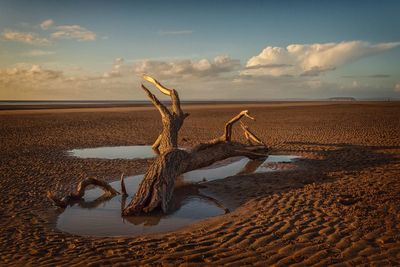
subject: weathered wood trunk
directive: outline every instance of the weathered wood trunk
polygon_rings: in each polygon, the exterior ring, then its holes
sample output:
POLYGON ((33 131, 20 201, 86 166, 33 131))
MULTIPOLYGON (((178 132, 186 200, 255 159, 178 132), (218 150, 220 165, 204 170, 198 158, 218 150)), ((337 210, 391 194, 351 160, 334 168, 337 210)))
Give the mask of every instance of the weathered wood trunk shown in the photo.
POLYGON ((268 150, 264 143, 253 133, 246 126, 242 124, 242 128, 250 144, 247 145, 231 141, 232 131, 233 124, 245 116, 252 119, 249 115, 247 110, 241 112, 233 118, 225 125, 224 134, 220 137, 203 144, 200 144, 190 150, 186 151, 178 149, 178 134, 184 120, 189 115, 182 112, 178 94, 175 90, 166 88, 157 81, 145 74, 144 79, 152 83, 163 93, 170 96, 172 101, 172 113, 144 86, 142 86, 150 99, 160 112, 162 119, 163 128, 162 132, 152 147, 159 152, 159 154, 147 171, 144 178, 139 187, 139 189, 132 200, 123 211, 123 215, 132 215, 142 213, 147 213, 159 207, 165 212, 167 212, 169 202, 172 196, 176 178, 183 173, 211 165, 215 162, 231 157, 238 156, 245 156, 253 159, 256 158, 266 157, 268 150), (252 145, 253 142, 258 145, 252 145))
POLYGON ((143 212, 147 213, 160 206, 163 211, 167 213, 169 202, 171 198, 175 184, 175 179, 186 170, 185 160, 188 156, 188 152, 178 149, 172 149, 165 152, 157 157, 150 166, 145 175, 139 187, 139 188, 130 204, 123 210, 123 214, 126 215, 137 214, 143 212))
POLYGON ((255 158, 264 157, 267 152, 266 148, 262 146, 247 146, 237 143, 221 142, 199 151, 194 149, 189 152, 179 149, 172 149, 158 156, 150 166, 146 173, 144 178, 140 185, 138 190, 130 204, 123 210, 123 215, 129 215, 143 213, 147 213, 159 207, 166 213, 168 209, 168 204, 171 198, 175 183, 175 179, 183 173, 208 166, 218 161, 232 157, 239 156, 246 156, 250 158, 255 158))
MULTIPOLYGON (((160 207, 163 212, 167 212, 170 200, 173 196, 175 181, 177 177, 186 172, 208 166, 217 161, 236 156, 244 156, 252 159, 265 158, 268 153, 268 148, 248 127, 241 122, 241 127, 249 144, 244 144, 232 141, 232 129, 233 125, 244 117, 254 120, 249 114, 247 110, 242 111, 226 123, 223 135, 208 142, 200 144, 189 150, 178 149, 178 133, 185 119, 189 114, 182 111, 178 94, 176 90, 166 88, 150 76, 144 75, 143 78, 157 87, 162 93, 171 97, 172 105, 172 109, 170 110, 160 102, 154 94, 142 84, 142 88, 160 113, 162 121, 163 129, 152 147, 158 154, 158 155, 148 169, 140 185, 138 190, 130 203, 122 210, 122 214, 125 216, 143 213, 148 213, 160 207)), ((57 206, 65 205, 64 202, 60 204, 54 195, 50 195, 57 206)), ((123 179, 121 177, 121 187, 124 188, 123 179)), ((122 194, 126 194, 126 190, 122 190, 122 194)))

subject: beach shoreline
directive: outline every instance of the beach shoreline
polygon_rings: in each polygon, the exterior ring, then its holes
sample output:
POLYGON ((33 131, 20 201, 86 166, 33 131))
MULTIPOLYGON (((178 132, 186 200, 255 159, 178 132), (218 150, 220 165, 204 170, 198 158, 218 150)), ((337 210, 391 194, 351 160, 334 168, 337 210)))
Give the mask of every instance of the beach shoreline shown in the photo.
MULTIPOLYGON (((18 110, 0 110, 1 149, 0 212, 0 263, 5 266, 26 265, 52 266, 56 265, 111 264, 143 265, 155 263, 177 265, 185 263, 209 265, 235 264, 242 265, 266 265, 313 264, 326 265, 340 263, 355 265, 359 264, 392 265, 400 264, 400 159, 400 102, 357 102, 307 102, 198 104, 182 105, 190 113, 180 133, 180 145, 189 147, 221 135, 225 122, 242 109, 248 109, 257 121, 247 123, 274 152, 298 155, 303 157, 294 163, 298 167, 279 172, 235 176, 205 183, 204 193, 228 204, 232 213, 208 219, 173 232, 135 237, 96 238, 71 235, 54 228, 59 212, 45 196, 49 190, 65 195, 82 179, 93 176, 110 181, 116 180, 121 174, 132 175, 144 173, 152 159, 127 160, 82 159, 70 157, 66 153, 69 149, 108 146, 152 144, 162 126, 157 111, 151 106, 18 110)), ((242 141, 242 135, 234 131, 235 137, 242 141)))

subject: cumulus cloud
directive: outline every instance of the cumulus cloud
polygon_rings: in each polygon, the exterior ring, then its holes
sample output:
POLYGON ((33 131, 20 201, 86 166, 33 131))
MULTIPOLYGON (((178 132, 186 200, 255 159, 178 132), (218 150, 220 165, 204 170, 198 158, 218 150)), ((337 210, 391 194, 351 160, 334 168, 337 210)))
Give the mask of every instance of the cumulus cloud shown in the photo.
POLYGON ((44 80, 55 79, 60 78, 63 76, 61 71, 58 71, 49 69, 45 69, 40 66, 41 65, 31 64, 26 64, 22 63, 24 64, 18 64, 14 67, 0 70, 0 74, 3 76, 17 77, 22 78, 24 77, 29 79, 44 80))
POLYGON ((49 44, 49 41, 45 38, 40 37, 36 34, 31 32, 21 32, 9 30, 7 30, 2 33, 2 37, 6 40, 12 41, 16 41, 30 44, 35 45, 45 45, 49 44))
POLYGON ((122 68, 124 63, 124 59, 122 58, 116 58, 114 61, 113 66, 111 71, 106 72, 103 74, 103 78, 107 78, 120 77, 122 76, 122 68))
POLYGON ((57 30, 51 34, 51 37, 55 39, 74 39, 80 41, 89 41, 96 40, 96 33, 93 32, 79 25, 63 25, 55 27, 57 30))
MULTIPOLYGON (((323 68, 310 68, 307 72, 302 69, 296 74, 266 75, 244 75, 242 71, 269 71, 277 69, 281 70, 297 67, 296 62, 288 63, 272 63, 243 67, 238 60, 227 56, 218 56, 213 59, 155 60, 126 61, 122 58, 115 58, 107 71, 95 71, 85 70, 74 65, 47 63, 41 66, 34 64, 17 64, 5 69, 0 69, 0 98, 5 99, 119 99, 129 98, 144 99, 145 95, 139 88, 142 81, 140 74, 147 73, 163 81, 167 85, 180 90, 182 99, 242 99, 254 100, 258 99, 317 98, 336 96, 372 97, 379 96, 396 97, 400 91, 400 82, 392 79, 384 79, 388 75, 378 74, 355 76, 351 79, 332 80, 328 77, 317 76, 323 68)), ((44 55, 52 51, 32 50, 31 55, 44 55)))
POLYGON ((90 72, 82 70, 79 71, 72 68, 63 68, 61 70, 54 66, 49 65, 43 66, 27 63, 19 63, 7 68, 0 69, 0 99, 22 100, 31 99, 53 99, 57 100, 62 99, 109 99, 113 97, 120 98, 121 88, 129 88, 126 85, 122 86, 111 84, 102 84, 100 79, 95 75, 96 79, 91 80, 86 77, 90 75, 90 72), (80 74, 76 80, 71 76, 74 71, 80 74))
MULTIPOLYGON (((50 36, 54 39, 72 39, 80 41, 87 41, 96 40, 97 36, 95 32, 89 30, 79 25, 67 25, 53 26, 55 22, 51 19, 47 19, 42 22, 40 26, 44 31, 51 27, 56 29, 50 36)), ((44 45, 51 44, 47 38, 41 37, 36 33, 32 32, 22 32, 11 30, 5 30, 2 34, 3 39, 11 41, 17 41, 30 44, 37 45, 44 45)))
POLYGON ((285 48, 268 46, 259 54, 250 58, 246 65, 246 69, 241 72, 245 75, 259 76, 268 75, 272 76, 291 75, 316 76, 324 72, 330 71, 353 61, 400 46, 400 42, 371 44, 367 42, 359 41, 347 41, 349 42, 313 44, 291 44, 285 48))
POLYGON ((269 69, 274 68, 278 68, 291 67, 294 65, 290 64, 257 64, 259 65, 246 66, 246 69, 261 69, 265 68, 269 69))
POLYGON ((148 60, 143 60, 135 64, 134 71, 139 74, 144 73, 152 74, 158 77, 173 79, 174 78, 197 78, 213 76, 217 76, 224 73, 232 72, 240 67, 240 61, 236 59, 233 59, 225 55, 221 55, 216 57, 211 61, 207 59, 193 60, 162 61, 148 60))
POLYGON ((300 75, 301 76, 318 76, 323 73, 329 71, 335 70, 337 68, 335 67, 329 67, 323 68, 315 66, 308 70, 304 70, 300 75))
MULTIPOLYGON (((114 77, 105 78, 103 74, 81 69, 74 66, 59 66, 51 64, 40 65, 27 63, 19 63, 7 68, 0 69, 0 99, 26 100, 27 99, 94 99, 121 99, 129 97, 137 97, 141 96, 141 90, 132 91, 133 75, 120 77, 121 79, 114 77)), ((136 85, 137 89, 140 86, 136 85)))
POLYGON ((20 87, 26 86, 32 88, 39 84, 43 84, 57 80, 61 79, 63 76, 63 72, 57 70, 45 69, 38 65, 33 64, 18 64, 15 66, 10 68, 0 69, 0 88, 11 87, 13 86, 20 87))
POLYGON ((115 58, 111 69, 112 70, 101 73, 80 72, 75 74, 76 75, 71 75, 65 78, 65 81, 72 82, 84 82, 100 80, 103 83, 109 80, 117 78, 122 78, 130 76, 133 76, 133 73, 132 66, 126 66, 124 63, 125 60, 122 58, 115 58))
POLYGON ((40 25, 40 27, 44 30, 46 30, 54 24, 54 21, 51 19, 46 19, 48 20, 44 20, 40 25))

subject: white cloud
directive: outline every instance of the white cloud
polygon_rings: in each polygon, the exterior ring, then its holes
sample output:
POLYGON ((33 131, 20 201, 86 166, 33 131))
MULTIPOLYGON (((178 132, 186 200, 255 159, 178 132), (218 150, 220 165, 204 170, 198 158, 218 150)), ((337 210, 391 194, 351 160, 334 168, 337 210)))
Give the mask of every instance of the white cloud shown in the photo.
MULTIPOLYGON (((80 41, 87 41, 96 40, 96 33, 89 30, 79 25, 61 25, 54 27, 55 31, 49 35, 54 39, 74 39, 80 41)), ((5 30, 2 34, 3 39, 13 41, 17 41, 35 45, 46 45, 50 43, 47 38, 40 37, 37 33, 29 32, 22 32, 10 30, 5 30)), ((44 30, 48 29, 55 24, 52 19, 47 19, 40 24, 40 27, 44 30)))
POLYGON ((24 64, 18 64, 10 68, 0 69, 0 87, 9 86, 19 86, 26 85, 32 87, 39 83, 52 81, 63 77, 63 72, 57 70, 45 69, 38 65, 32 64, 28 64, 22 63, 24 64))
POLYGON ((396 85, 395 83, 394 90, 394 91, 400 93, 400 83, 399 81, 396 85))
POLYGON ((103 74, 103 78, 107 78, 120 77, 122 76, 122 67, 124 63, 124 59, 122 58, 116 58, 114 61, 113 65, 112 70, 103 74))
POLYGON ((99 80, 103 82, 104 83, 105 81, 117 78, 125 78, 131 76, 133 76, 133 73, 132 66, 126 66, 124 63, 124 59, 122 58, 115 58, 111 70, 103 73, 83 72, 80 70, 76 73, 65 78, 65 81, 72 82, 86 82, 99 80))
POLYGON ((51 19, 46 19, 48 20, 44 20, 40 25, 40 27, 44 30, 46 30, 54 24, 54 21, 51 19))
MULTIPOLYGON (((98 71, 85 70, 74 65, 60 64, 50 62, 39 65, 24 63, 17 64, 5 69, 0 69, 0 98, 5 99, 128 99, 146 99, 140 88, 141 79, 140 74, 147 73, 152 75, 169 86, 178 89, 183 99, 246 99, 253 100, 295 98, 316 98, 338 96, 371 97, 379 96, 396 97, 400 91, 400 82, 387 79, 370 79, 366 76, 350 76, 346 79, 339 80, 333 80, 329 77, 315 76, 314 71, 318 74, 319 69, 311 68, 307 74, 303 69, 291 75, 286 72, 276 76, 268 75, 245 75, 242 71, 268 71, 272 69, 290 69, 300 64, 295 62, 258 64, 244 69, 239 60, 226 56, 218 56, 213 59, 170 59, 126 61, 122 58, 115 58, 108 70, 98 71)), ((33 50, 27 53, 33 56, 37 56, 51 53, 53 51, 33 50)), ((387 77, 387 75, 376 74, 371 77, 387 77)))
POLYGON ((55 27, 57 30, 51 34, 51 37, 55 39, 74 39, 80 41, 87 41, 96 40, 96 33, 93 32, 79 25, 63 25, 55 27))
POLYGON ((170 35, 189 35, 193 33, 193 31, 191 30, 180 30, 178 31, 159 31, 159 35, 165 36, 170 35))
POLYGON ((6 40, 12 41, 16 41, 30 44, 35 45, 45 45, 49 44, 49 41, 45 38, 40 37, 36 34, 31 32, 21 32, 15 31, 7 30, 2 33, 2 37, 6 40))
POLYGON ((178 79, 187 78, 214 77, 224 73, 232 72, 240 67, 240 61, 224 55, 215 57, 213 61, 209 61, 208 59, 192 60, 161 61, 149 60, 142 60, 134 65, 134 72, 139 74, 144 73, 148 73, 160 77, 169 79, 180 78, 178 79))
POLYGON ((78 81, 72 84, 66 82, 66 69, 61 70, 47 66, 46 67, 34 64, 26 63, 18 63, 8 68, 0 69, 0 99, 4 99, 25 100, 29 99, 33 100, 48 99, 82 99, 83 96, 86 99, 96 99, 96 95, 102 95, 98 98, 104 97, 103 88, 99 90, 98 86, 99 82, 95 81, 97 84, 92 84, 87 82, 81 83, 78 81))
POLYGON ((26 56, 33 57, 34 57, 50 55, 55 54, 55 52, 53 51, 36 50, 30 50, 32 51, 29 51, 23 54, 26 56))
POLYGON ((259 54, 249 59, 246 65, 246 69, 242 71, 242 74, 255 76, 272 75, 270 76, 293 75, 316 76, 324 72, 333 70, 350 62, 400 46, 400 42, 371 44, 367 42, 359 41, 347 41, 349 42, 314 44, 291 44, 285 48, 268 46, 259 54))

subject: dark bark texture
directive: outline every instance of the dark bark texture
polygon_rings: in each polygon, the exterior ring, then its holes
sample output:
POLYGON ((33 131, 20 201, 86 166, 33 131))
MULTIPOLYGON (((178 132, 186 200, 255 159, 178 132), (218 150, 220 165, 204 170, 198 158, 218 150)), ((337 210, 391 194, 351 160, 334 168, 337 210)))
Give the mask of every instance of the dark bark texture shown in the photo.
POLYGON ((236 156, 245 156, 253 159, 266 157, 268 152, 266 145, 241 122, 242 129, 249 144, 238 143, 231 140, 233 125, 244 117, 254 120, 249 114, 247 110, 242 111, 226 123, 223 135, 206 143, 200 144, 189 150, 184 150, 178 149, 178 134, 184 120, 189 115, 183 112, 180 105, 179 95, 176 90, 167 88, 150 76, 144 75, 143 78, 154 85, 163 93, 171 97, 172 105, 172 111, 169 110, 143 84, 142 87, 154 105, 159 111, 161 116, 163 128, 153 147, 159 154, 147 171, 132 201, 124 208, 122 212, 125 216, 143 213, 148 213, 160 207, 163 212, 167 212, 170 200, 173 196, 173 192, 176 178, 183 173, 193 170, 208 166, 217 161, 236 156))

